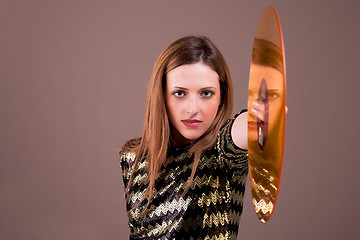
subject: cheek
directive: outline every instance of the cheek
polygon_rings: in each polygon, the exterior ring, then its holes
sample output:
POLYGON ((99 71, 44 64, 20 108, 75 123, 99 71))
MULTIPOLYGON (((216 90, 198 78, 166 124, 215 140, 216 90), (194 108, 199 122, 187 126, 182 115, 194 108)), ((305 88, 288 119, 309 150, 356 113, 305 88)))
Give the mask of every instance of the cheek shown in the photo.
POLYGON ((168 116, 172 124, 174 124, 174 123, 176 119, 177 113, 179 112, 179 108, 178 103, 177 105, 175 101, 168 100, 167 98, 166 103, 166 107, 168 116))
POLYGON ((213 120, 215 118, 218 111, 218 110, 220 103, 220 99, 219 99, 215 101, 210 104, 207 104, 207 106, 205 106, 205 108, 207 112, 207 116, 213 120))
POLYGON ((279 121, 279 120, 281 116, 282 110, 284 107, 283 101, 280 99, 276 99, 271 102, 270 101, 269 109, 270 113, 269 114, 269 120, 270 130, 276 122, 279 121))

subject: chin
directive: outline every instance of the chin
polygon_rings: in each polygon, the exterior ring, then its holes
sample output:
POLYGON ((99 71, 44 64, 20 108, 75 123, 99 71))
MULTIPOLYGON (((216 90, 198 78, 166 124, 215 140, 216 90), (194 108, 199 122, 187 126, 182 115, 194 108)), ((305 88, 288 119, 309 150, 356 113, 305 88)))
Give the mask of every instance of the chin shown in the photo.
POLYGON ((196 139, 200 138, 201 134, 200 136, 186 136, 184 137, 188 140, 194 141, 192 140, 198 140, 196 139))
POLYGON ((248 132, 248 140, 253 141, 254 141, 258 140, 257 131, 256 129, 249 129, 248 132))
POLYGON ((185 133, 181 135, 183 136, 183 137, 189 140, 196 140, 201 137, 203 133, 202 134, 198 133, 194 134, 195 133, 185 133))

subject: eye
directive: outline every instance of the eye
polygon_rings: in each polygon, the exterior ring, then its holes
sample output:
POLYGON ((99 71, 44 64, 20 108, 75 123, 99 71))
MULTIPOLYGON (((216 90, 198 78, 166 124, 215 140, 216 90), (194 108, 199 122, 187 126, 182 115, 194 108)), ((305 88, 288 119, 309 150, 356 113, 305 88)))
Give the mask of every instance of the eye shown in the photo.
POLYGON ((173 92, 172 95, 176 96, 174 97, 179 97, 180 98, 185 96, 185 92, 181 90, 177 90, 173 92))
POLYGON ((273 100, 278 98, 279 96, 280 95, 276 92, 268 92, 268 95, 269 99, 273 100))
POLYGON ((214 95, 214 92, 210 90, 205 90, 201 92, 201 95, 204 97, 208 98, 214 95))

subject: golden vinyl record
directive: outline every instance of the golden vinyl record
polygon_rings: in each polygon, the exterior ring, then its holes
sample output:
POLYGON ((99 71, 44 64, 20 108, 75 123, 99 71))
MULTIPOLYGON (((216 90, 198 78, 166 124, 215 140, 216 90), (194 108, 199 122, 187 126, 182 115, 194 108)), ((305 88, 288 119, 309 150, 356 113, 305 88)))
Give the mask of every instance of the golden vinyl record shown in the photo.
POLYGON ((273 6, 266 6, 260 17, 256 31, 252 54, 252 58, 250 67, 249 82, 248 107, 249 111, 248 120, 248 145, 249 163, 250 183, 252 195, 252 199, 256 213, 261 222, 267 222, 273 214, 279 190, 282 167, 284 146, 285 126, 286 88, 286 75, 284 46, 279 17, 273 6), (264 114, 262 120, 255 116, 252 112, 254 101, 260 102, 264 110, 264 114))

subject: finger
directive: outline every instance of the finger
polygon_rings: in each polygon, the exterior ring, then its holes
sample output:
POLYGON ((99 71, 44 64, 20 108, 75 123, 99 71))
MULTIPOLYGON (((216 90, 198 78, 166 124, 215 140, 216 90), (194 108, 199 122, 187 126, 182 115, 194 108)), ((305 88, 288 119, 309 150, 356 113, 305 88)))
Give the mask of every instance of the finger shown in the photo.
POLYGON ((256 100, 253 101, 253 107, 257 109, 259 111, 260 111, 264 112, 265 110, 265 106, 264 102, 256 99, 256 100))
POLYGON ((253 101, 253 106, 251 110, 252 110, 253 115, 254 115, 259 119, 262 121, 264 121, 265 117, 265 106, 264 102, 257 99, 253 101))
POLYGON ((255 116, 262 121, 264 121, 264 117, 265 119, 264 114, 265 116, 264 112, 265 111, 261 111, 253 107, 251 110, 253 115, 255 116))

